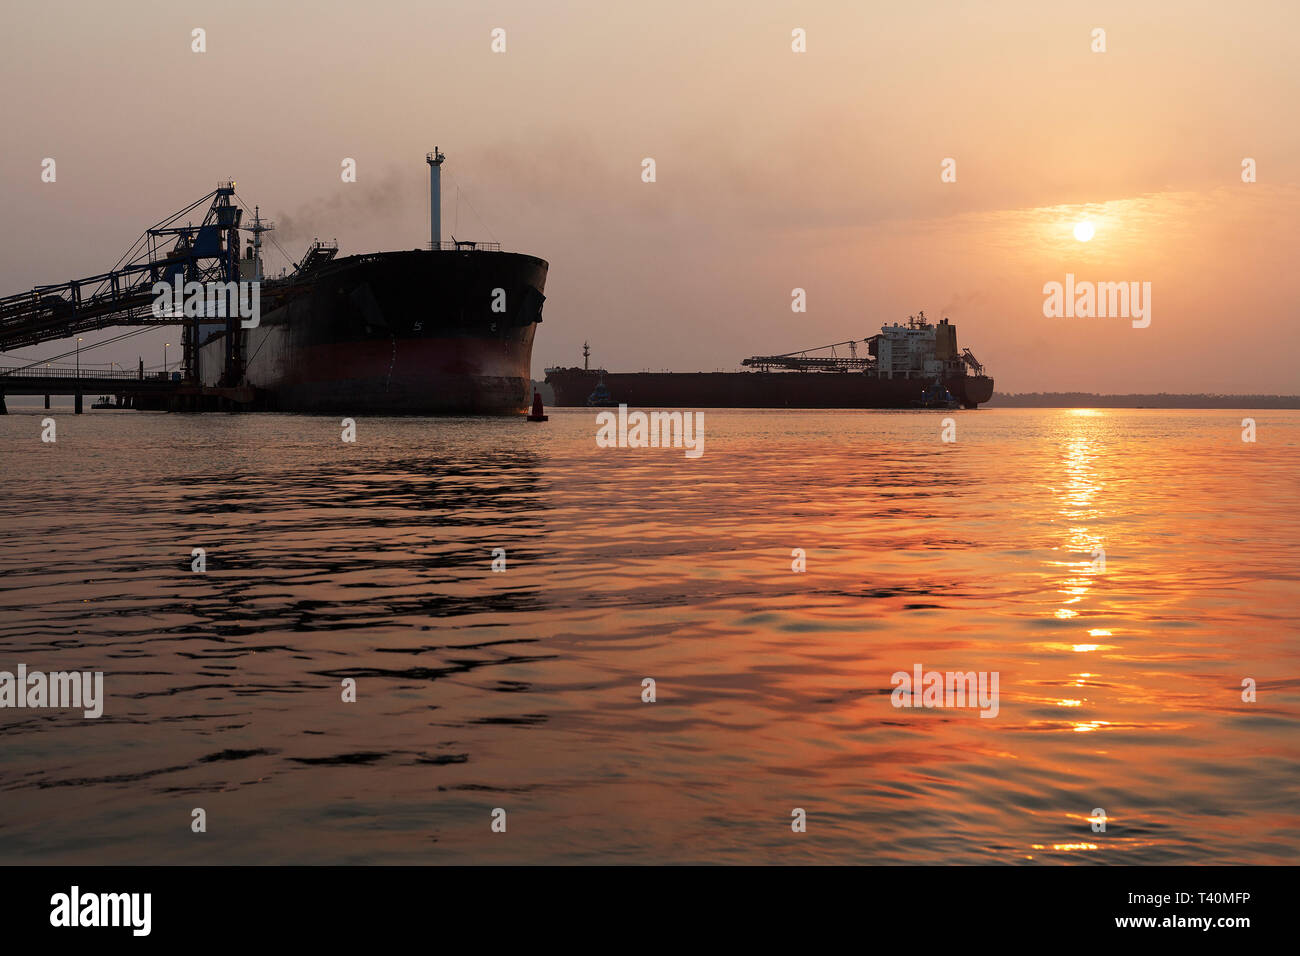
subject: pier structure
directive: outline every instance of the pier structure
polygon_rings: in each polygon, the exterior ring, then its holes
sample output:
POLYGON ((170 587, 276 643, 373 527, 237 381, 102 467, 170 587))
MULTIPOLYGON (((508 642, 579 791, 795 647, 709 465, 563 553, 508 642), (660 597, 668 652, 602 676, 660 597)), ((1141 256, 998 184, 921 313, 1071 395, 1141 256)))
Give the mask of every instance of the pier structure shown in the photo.
POLYGON ((12 368, 0 367, 0 414, 6 414, 5 395, 44 395, 44 408, 50 409, 50 395, 73 395, 75 414, 82 414, 85 396, 114 398, 114 408, 184 411, 213 410, 248 405, 256 399, 255 390, 247 386, 224 388, 204 388, 184 379, 179 372, 91 371, 43 365, 12 368))

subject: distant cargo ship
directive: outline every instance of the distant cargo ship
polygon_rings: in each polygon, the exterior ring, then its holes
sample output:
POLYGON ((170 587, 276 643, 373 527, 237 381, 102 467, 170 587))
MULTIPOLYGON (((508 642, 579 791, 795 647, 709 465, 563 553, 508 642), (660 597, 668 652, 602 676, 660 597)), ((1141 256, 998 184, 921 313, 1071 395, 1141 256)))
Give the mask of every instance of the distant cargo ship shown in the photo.
POLYGON ((652 407, 821 408, 892 408, 937 407, 936 390, 946 389, 954 402, 970 409, 990 400, 995 383, 968 348, 958 351, 955 327, 946 317, 936 324, 928 321, 923 312, 902 324, 884 325, 878 335, 780 355, 750 357, 741 363, 754 371, 677 373, 667 372, 614 373, 589 367, 589 347, 584 343, 584 367, 546 368, 546 382, 553 387, 557 406, 586 405, 602 380, 610 403, 652 407), (859 354, 859 344, 867 346, 865 354, 859 354))
POLYGON ((530 367, 535 328, 541 322, 548 262, 530 255, 501 252, 498 244, 440 240, 440 167, 446 156, 437 150, 427 156, 431 177, 431 249, 336 257, 337 245, 315 242, 293 272, 282 278, 262 277, 261 234, 269 228, 257 217, 248 229, 254 236, 240 265, 240 279, 260 281, 262 313, 258 326, 231 331, 223 327, 200 340, 197 376, 204 387, 252 386, 255 407, 292 412, 383 414, 509 413, 526 411, 531 400, 530 367), (233 368, 243 380, 231 381, 233 368))

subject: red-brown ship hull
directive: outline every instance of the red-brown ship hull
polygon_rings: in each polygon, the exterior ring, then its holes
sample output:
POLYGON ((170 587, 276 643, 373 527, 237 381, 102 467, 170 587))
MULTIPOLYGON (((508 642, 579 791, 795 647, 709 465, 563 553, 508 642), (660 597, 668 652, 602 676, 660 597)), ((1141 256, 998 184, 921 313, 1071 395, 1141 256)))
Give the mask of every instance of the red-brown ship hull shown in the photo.
POLYGON ((508 340, 475 338, 400 339, 378 342, 329 343, 304 347, 294 353, 294 361, 283 376, 270 380, 263 406, 268 409, 338 414, 495 414, 526 411, 532 398, 528 365, 535 325, 518 328, 508 340))
MULTIPOLYGON (((613 402, 641 407, 828 408, 911 408, 921 401, 922 393, 934 381, 921 378, 878 378, 858 372, 772 372, 614 373, 572 368, 548 370, 546 381, 554 389, 557 406, 583 406, 602 377, 613 402)), ((943 384, 957 401, 969 409, 989 400, 993 391, 993 378, 965 375, 944 377, 943 384)))

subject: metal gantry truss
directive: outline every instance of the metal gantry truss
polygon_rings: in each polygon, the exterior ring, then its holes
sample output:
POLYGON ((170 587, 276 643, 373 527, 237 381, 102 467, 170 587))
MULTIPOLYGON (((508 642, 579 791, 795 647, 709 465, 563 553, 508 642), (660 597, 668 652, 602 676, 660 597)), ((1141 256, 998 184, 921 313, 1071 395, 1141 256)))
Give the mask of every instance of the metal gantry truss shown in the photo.
MULTIPOLYGON (((224 182, 211 192, 146 230, 108 272, 82 279, 36 287, 27 292, 0 298, 0 349, 5 351, 111 326, 183 325, 183 367, 187 378, 195 374, 197 322, 177 315, 154 316, 154 283, 173 283, 179 275, 182 282, 227 282, 239 280, 239 232, 243 210, 233 202, 234 182, 224 182), (208 207, 198 226, 185 219, 206 203, 208 207)), ((227 378, 243 376, 237 335, 227 334, 227 378)), ((227 323, 237 329, 238 318, 230 318, 227 323)))
POLYGON ((856 350, 859 342, 866 344, 870 342, 869 337, 861 340, 850 340, 779 355, 749 357, 741 362, 745 366, 756 367, 764 371, 774 368, 801 370, 845 371, 866 369, 874 366, 876 360, 871 356, 859 357, 856 350), (848 346, 849 352, 848 357, 839 355, 837 348, 848 346), (817 356, 809 353, 829 351, 828 356, 817 356))

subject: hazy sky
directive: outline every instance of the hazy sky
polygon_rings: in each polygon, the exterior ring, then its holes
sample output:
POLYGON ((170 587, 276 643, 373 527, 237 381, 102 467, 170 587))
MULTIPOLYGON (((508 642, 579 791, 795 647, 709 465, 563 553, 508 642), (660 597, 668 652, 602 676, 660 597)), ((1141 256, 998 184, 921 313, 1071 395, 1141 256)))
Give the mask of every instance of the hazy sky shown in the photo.
MULTIPOLYGON (((1270 2, 872 2, 865 0, 616 3, 567 0, 374 0, 370 2, 6 2, 0 10, 0 217, 0 294, 107 270, 146 227, 233 177, 243 198, 279 222, 278 242, 296 259, 314 235, 339 239, 341 254, 420 247, 427 239, 427 150, 444 149, 444 231, 545 257, 551 266, 532 368, 579 363, 585 338, 598 362, 614 370, 734 368, 744 357, 863 337, 918 310, 949 317, 1004 390, 1300 392, 1298 312, 1291 279, 1300 249, 1299 2, 1270 2), (1152 324, 1137 330, 1124 318, 1044 318, 1042 286, 1070 272, 1082 280, 1151 282, 1152 324), (1090 243, 1075 241, 1071 228, 1085 218, 1097 227, 1090 243), (791 312, 791 289, 807 289, 807 314, 791 312), (57 160, 57 183, 40 182, 42 158, 57 160), (358 183, 340 181, 343 158, 357 159, 358 183), (792 29, 807 30, 807 53, 791 52, 792 29), (207 53, 191 53, 193 28, 206 29, 207 53), (656 159, 657 182, 641 182, 642 158, 656 159), (940 181, 941 161, 955 158, 957 182, 940 181), (1242 183, 1243 158, 1257 161, 1257 183, 1242 183), (506 29, 506 53, 490 51, 494 27, 506 29), (1091 52, 1096 27, 1105 29, 1106 53, 1091 52)), ((158 365, 171 331, 151 331, 93 360, 158 365)), ((33 357, 62 350, 50 342, 18 353, 33 357)))

